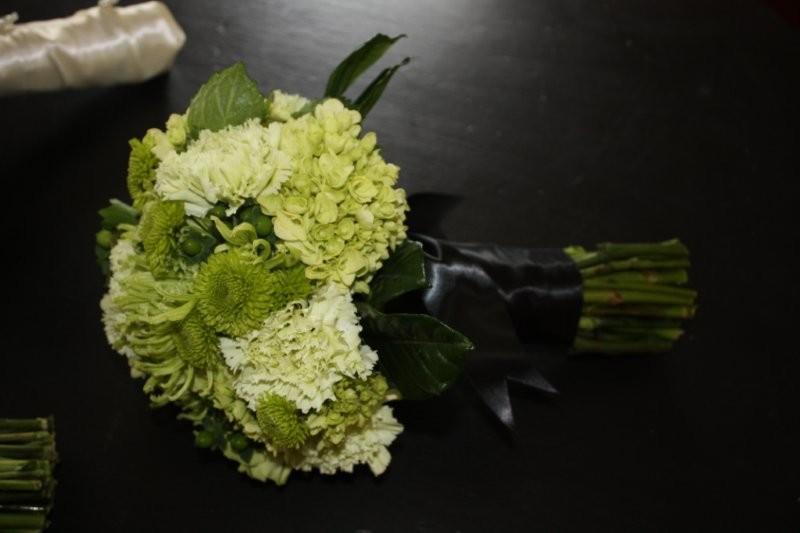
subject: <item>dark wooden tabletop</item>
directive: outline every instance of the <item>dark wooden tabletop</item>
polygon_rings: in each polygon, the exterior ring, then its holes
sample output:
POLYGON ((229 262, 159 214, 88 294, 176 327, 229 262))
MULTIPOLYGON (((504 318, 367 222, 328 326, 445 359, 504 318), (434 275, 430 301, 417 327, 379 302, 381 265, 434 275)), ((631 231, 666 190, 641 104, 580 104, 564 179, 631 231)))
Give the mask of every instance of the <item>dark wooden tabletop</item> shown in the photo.
MULTIPOLYGON (((0 364, 0 416, 56 415, 61 461, 53 531, 348 531, 399 532, 714 530, 796 530, 800 519, 800 355, 797 342, 799 289, 797 219, 800 166, 800 28, 793 23, 791 2, 675 0, 380 1, 331 0, 325 2, 188 0, 167 2, 189 36, 171 74, 137 86, 0 98, 0 148, 3 311, 0 364), (330 69, 348 52, 377 32, 408 34, 388 58, 412 57, 366 122, 378 134, 386 158, 400 165, 402 185, 410 192, 430 191, 460 195, 463 199, 444 224, 450 238, 544 247, 680 237, 693 251, 692 283, 702 291, 700 312, 672 354, 655 357, 541 359, 538 363, 562 394, 550 399, 515 388, 512 395, 519 428, 509 437, 462 383, 439 400, 396 407, 406 430, 393 447, 391 469, 377 482, 365 468, 350 476, 295 475, 282 489, 249 481, 224 460, 193 447, 191 431, 168 410, 153 412, 123 360, 106 345, 97 304, 104 288, 92 252, 97 210, 110 197, 124 197, 127 140, 184 108, 200 84, 217 69, 241 59, 262 86, 319 96, 330 69)), ((0 1, 0 14, 16 9, 24 20, 64 16, 90 2, 41 0, 0 1)))

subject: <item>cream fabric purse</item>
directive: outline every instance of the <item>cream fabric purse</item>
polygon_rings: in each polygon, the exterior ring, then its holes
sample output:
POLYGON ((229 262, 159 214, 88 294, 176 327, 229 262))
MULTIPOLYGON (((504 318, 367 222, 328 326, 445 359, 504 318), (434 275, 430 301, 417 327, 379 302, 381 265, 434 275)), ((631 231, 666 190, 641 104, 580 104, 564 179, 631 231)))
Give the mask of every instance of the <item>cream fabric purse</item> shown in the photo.
POLYGON ((115 1, 103 0, 98 6, 79 11, 67 18, 16 24, 17 14, 9 15, 0 20, 0 94, 112 85, 146 80, 169 69, 186 39, 184 32, 163 3, 154 1, 123 7, 115 7, 115 1))

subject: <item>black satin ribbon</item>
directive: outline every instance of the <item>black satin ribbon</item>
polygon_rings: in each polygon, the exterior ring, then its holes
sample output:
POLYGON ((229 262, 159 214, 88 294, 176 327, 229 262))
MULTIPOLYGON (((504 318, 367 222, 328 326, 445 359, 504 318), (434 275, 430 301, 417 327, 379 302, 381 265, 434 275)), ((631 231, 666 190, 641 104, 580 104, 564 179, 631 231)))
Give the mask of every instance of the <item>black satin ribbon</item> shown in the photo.
POLYGON ((580 272, 572 260, 561 249, 532 249, 473 243, 457 243, 421 234, 412 234, 411 238, 422 243, 426 258, 426 272, 430 285, 422 297, 428 312, 468 336, 477 349, 469 355, 465 364, 465 374, 489 408, 507 427, 513 427, 513 415, 506 382, 510 380, 550 393, 557 392, 533 365, 530 354, 526 353, 521 343, 535 342, 538 348, 566 353, 575 336, 582 305, 582 289, 580 272))

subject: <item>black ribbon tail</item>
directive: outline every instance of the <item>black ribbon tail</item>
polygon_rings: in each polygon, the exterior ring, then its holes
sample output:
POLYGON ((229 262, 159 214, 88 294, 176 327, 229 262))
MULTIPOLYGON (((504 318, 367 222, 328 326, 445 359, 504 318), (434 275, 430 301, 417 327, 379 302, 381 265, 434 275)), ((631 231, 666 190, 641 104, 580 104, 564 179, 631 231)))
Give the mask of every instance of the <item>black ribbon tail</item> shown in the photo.
POLYGON ((524 353, 521 349, 516 352, 498 352, 478 351, 470 356, 465 365, 465 373, 469 382, 493 414, 506 426, 512 430, 514 426, 513 410, 509 394, 508 381, 512 381, 539 391, 557 395, 557 391, 534 366, 529 354, 524 353))
POLYGON ((558 394, 558 390, 544 378, 544 377, 537 369, 530 365, 528 368, 514 371, 508 374, 508 379, 522 385, 547 393, 554 394, 558 394))
POLYGON ((466 374, 469 382, 478 394, 484 403, 501 422, 510 429, 514 429, 514 420, 512 407, 509 394, 507 381, 505 376, 493 376, 487 379, 486 375, 479 372, 467 371, 466 374))
POLYGON ((509 380, 546 393, 555 394, 556 390, 535 367, 531 355, 524 350, 520 338, 535 340, 539 345, 537 350, 566 352, 573 341, 581 311, 582 293, 580 273, 572 260, 561 250, 538 250, 469 243, 456 243, 418 234, 413 236, 422 243, 426 256, 426 272, 430 285, 423 298, 428 312, 471 338, 477 349, 466 357, 465 372, 469 381, 489 408, 505 426, 512 428, 515 422, 507 385, 509 380))

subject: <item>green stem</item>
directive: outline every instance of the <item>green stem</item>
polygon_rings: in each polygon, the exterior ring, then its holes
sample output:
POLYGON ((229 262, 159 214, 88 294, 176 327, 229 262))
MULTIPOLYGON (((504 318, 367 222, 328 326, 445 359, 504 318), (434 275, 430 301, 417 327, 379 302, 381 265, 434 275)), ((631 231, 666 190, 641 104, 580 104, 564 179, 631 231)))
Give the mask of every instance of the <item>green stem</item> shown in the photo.
POLYGON ((688 259, 665 259, 661 260, 647 259, 632 258, 628 259, 599 264, 592 266, 580 268, 581 274, 584 279, 607 274, 632 270, 636 271, 641 270, 665 270, 684 269, 689 267, 690 263, 688 259))
POLYGON ((4 472, 0 471, 0 480, 5 479, 37 479, 48 480, 51 475, 50 468, 44 469, 27 470, 15 471, 8 471, 4 472))
POLYGON ((46 522, 46 512, 42 511, 27 512, 23 511, 14 511, 10 512, 0 512, 0 530, 7 531, 10 529, 19 530, 42 530, 46 522))
POLYGON ((587 339, 578 335, 575 339, 573 345, 573 350, 578 353, 626 354, 639 353, 662 353, 670 350, 673 343, 669 341, 649 339, 614 341, 587 339))
POLYGON ((660 243, 647 243, 625 244, 604 243, 599 245, 597 251, 588 253, 579 248, 567 248, 568 252, 581 270, 594 266, 621 260, 646 258, 655 260, 672 259, 688 259, 688 251, 684 245, 674 239, 660 243))
POLYGON ((676 306, 628 305, 607 306, 603 305, 584 305, 582 312, 583 316, 599 317, 616 316, 624 317, 629 316, 660 318, 683 319, 693 318, 695 311, 695 306, 676 306))
POLYGON ((663 294, 670 295, 693 302, 697 296, 697 291, 690 289, 666 285, 661 285, 637 282, 615 283, 610 283, 602 280, 592 279, 587 279, 583 284, 585 289, 614 290, 625 290, 663 294))
POLYGON ((590 304, 599 304, 616 306, 629 303, 636 304, 691 305, 694 301, 694 295, 690 296, 678 293, 668 292, 656 292, 631 289, 594 289, 588 288, 584 290, 584 302, 590 304))
POLYGON ((12 480, 0 479, 0 490, 13 491, 41 491, 45 484, 40 480, 12 480))
POLYGON ((30 444, 0 444, 0 457, 11 459, 38 459, 51 460, 55 459, 55 450, 53 442, 44 444, 38 443, 30 444))
POLYGON ((682 285, 688 282, 688 276, 686 270, 675 269, 671 270, 645 270, 625 271, 609 274, 595 276, 585 280, 584 283, 591 281, 604 282, 616 284, 637 283, 654 284, 682 285))
POLYGON ((661 328, 639 327, 632 327, 630 328, 621 328, 607 329, 588 331, 582 331, 578 333, 587 338, 602 340, 629 340, 650 338, 676 342, 683 334, 683 330, 679 328, 661 328))
POLYGON ((45 441, 52 441, 52 434, 47 431, 35 431, 33 432, 3 433, 0 433, 0 443, 20 442, 45 441))
POLYGON ((0 418, 0 432, 4 433, 8 432, 52 430, 53 425, 51 419, 47 418, 19 419, 4 419, 0 418))
POLYGON ((645 317, 589 317, 585 316, 580 318, 579 325, 579 329, 584 330, 589 330, 615 328, 638 327, 667 328, 679 328, 681 324, 681 320, 671 319, 653 319, 645 317))
POLYGON ((17 491, 12 491, 8 492, 4 491, 0 491, 0 504, 16 503, 29 505, 33 503, 39 503, 44 505, 48 505, 51 503, 53 494, 52 487, 52 483, 39 492, 17 491))

